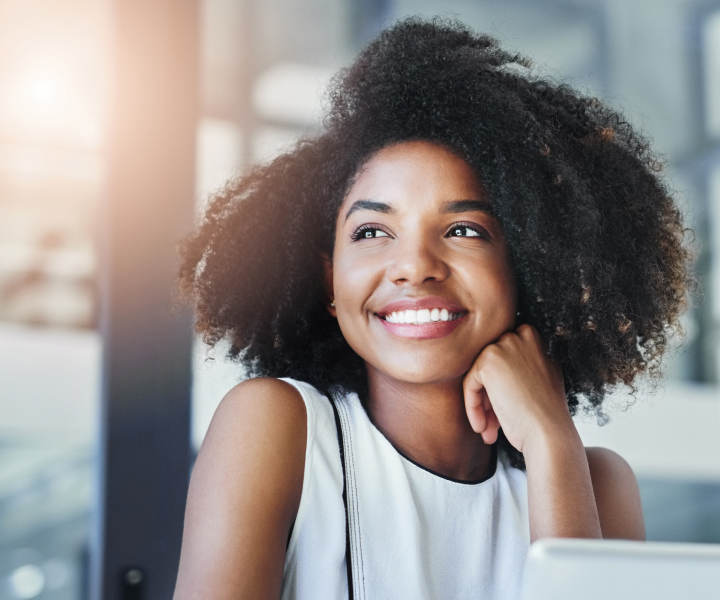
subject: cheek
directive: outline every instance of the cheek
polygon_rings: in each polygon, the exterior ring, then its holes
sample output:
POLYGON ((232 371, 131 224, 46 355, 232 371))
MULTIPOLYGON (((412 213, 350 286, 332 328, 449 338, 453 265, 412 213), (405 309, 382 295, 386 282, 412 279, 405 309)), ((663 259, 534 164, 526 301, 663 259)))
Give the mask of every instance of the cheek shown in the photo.
POLYGON ((504 332, 512 328, 516 320, 517 306, 517 288, 514 274, 509 266, 498 271, 495 281, 496 314, 499 321, 503 321, 504 332))
POLYGON ((511 306, 512 312, 515 313, 517 309, 517 282, 514 270, 511 265, 509 257, 506 256, 503 262, 503 267, 499 276, 503 283, 503 293, 508 298, 508 302, 511 306))
POLYGON ((383 277, 383 270, 377 262, 365 257, 346 257, 338 256, 334 262, 333 273, 333 285, 337 308, 338 320, 343 331, 360 318, 367 317, 364 309, 369 298, 381 282, 383 277))
POLYGON ((510 308, 514 308, 517 301, 517 293, 515 277, 510 265, 503 261, 491 268, 491 278, 493 290, 496 295, 505 299, 505 304, 510 308))
POLYGON ((474 261, 466 263, 463 275, 467 284, 467 288, 485 321, 484 325, 490 327, 493 331, 489 333, 494 336, 496 328, 502 334, 514 325, 517 308, 517 288, 514 273, 507 259, 504 255, 495 259, 481 262, 474 261))
POLYGON ((387 281, 385 276, 386 262, 374 252, 343 252, 342 248, 337 248, 333 260, 333 285, 336 302, 336 318, 343 336, 349 345, 364 361, 376 366, 387 362, 387 357, 383 358, 383 348, 379 348, 373 336, 370 309, 378 307, 369 304, 374 295, 387 281))

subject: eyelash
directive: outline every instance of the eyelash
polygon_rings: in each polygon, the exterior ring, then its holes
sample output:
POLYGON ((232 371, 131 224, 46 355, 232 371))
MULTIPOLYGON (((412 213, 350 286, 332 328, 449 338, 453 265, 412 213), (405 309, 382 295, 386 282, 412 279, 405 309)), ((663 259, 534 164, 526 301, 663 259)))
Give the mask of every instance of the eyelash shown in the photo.
POLYGON ((490 239, 488 232, 482 227, 475 224, 463 222, 455 223, 448 229, 448 234, 446 234, 446 237, 478 237, 484 239, 490 239), (477 236, 449 236, 449 233, 458 228, 465 228, 473 231, 477 233, 477 236))
MULTIPOLYGON (((478 237, 484 239, 489 239, 490 237, 486 230, 478 225, 462 222, 458 222, 449 227, 445 237, 478 237), (477 233, 477 236, 450 236, 449 233, 458 228, 465 228, 473 231, 477 233)), ((389 237, 389 234, 379 227, 371 224, 362 224, 352 232, 351 237, 352 241, 355 242, 364 239, 373 239, 362 237, 366 231, 381 231, 389 237)))
POLYGON ((390 235, 379 227, 369 224, 362 224, 352 232, 351 237, 352 241, 358 241, 362 239, 370 239, 368 238, 364 238, 363 235, 366 231, 382 231, 388 235, 390 235))

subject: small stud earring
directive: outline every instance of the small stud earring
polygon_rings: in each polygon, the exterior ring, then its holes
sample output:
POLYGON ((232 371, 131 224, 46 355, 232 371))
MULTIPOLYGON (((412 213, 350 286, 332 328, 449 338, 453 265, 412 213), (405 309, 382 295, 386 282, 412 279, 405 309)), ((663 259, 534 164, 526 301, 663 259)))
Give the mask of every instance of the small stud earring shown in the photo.
POLYGON ((333 300, 330 304, 330 306, 335 307, 335 301, 333 300))

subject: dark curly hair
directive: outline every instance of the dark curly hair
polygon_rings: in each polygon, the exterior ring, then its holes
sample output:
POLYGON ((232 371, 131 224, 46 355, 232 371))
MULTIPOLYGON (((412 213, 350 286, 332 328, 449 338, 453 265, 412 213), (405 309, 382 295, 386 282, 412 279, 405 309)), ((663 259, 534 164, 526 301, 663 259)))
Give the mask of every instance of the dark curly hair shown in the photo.
MULTIPOLYGON (((687 300, 691 256, 679 210, 659 174, 661 165, 645 140, 622 117, 595 98, 531 73, 527 59, 502 50, 495 39, 473 32, 458 22, 411 18, 383 31, 332 84, 324 134, 299 142, 293 150, 229 183, 209 204, 199 227, 181 246, 180 286, 197 303, 197 330, 211 346, 224 338, 230 341, 230 356, 240 360, 253 376, 291 377, 308 382, 327 393, 368 392, 365 365, 344 339, 337 323, 327 312, 321 252, 332 255, 337 212, 360 167, 379 149, 401 141, 424 140, 440 144, 463 158, 482 181, 507 240, 516 277, 522 321, 536 327, 546 343, 548 354, 562 365, 569 407, 574 414, 581 404, 602 418, 601 404, 608 388, 621 383, 631 386, 638 373, 657 375, 670 333, 680 330, 679 318, 687 300)), ((501 438, 517 467, 523 458, 501 438)))

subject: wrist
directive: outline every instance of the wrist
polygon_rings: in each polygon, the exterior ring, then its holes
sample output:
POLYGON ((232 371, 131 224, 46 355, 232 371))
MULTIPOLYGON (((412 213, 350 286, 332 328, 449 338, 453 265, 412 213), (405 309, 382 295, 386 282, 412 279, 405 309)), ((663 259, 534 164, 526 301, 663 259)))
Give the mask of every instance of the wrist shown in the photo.
POLYGON ((565 537, 598 538, 602 536, 586 451, 571 419, 569 424, 559 423, 537 428, 533 431, 533 436, 527 440, 527 445, 524 455, 527 470, 531 531, 531 540, 543 537, 565 537))
POLYGON ((556 456, 566 453, 574 454, 580 451, 584 451, 583 443, 572 420, 569 415, 567 421, 546 423, 534 428, 532 433, 525 441, 523 445, 523 454, 526 460, 533 457, 539 458, 556 456))

